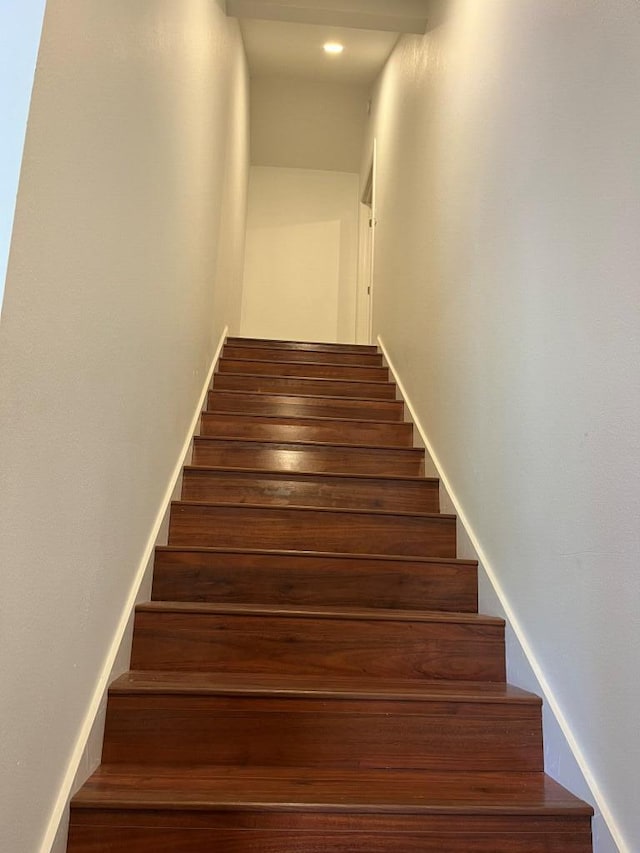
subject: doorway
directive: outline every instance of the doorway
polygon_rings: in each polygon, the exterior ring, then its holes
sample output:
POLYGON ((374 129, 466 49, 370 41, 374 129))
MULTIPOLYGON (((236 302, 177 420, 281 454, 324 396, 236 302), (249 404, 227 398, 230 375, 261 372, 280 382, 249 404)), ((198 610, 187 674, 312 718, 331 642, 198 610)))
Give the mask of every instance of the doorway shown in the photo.
POLYGON ((373 297, 376 219, 376 143, 374 139, 372 161, 360 200, 360 244, 356 307, 356 343, 368 344, 372 342, 373 330, 373 297))

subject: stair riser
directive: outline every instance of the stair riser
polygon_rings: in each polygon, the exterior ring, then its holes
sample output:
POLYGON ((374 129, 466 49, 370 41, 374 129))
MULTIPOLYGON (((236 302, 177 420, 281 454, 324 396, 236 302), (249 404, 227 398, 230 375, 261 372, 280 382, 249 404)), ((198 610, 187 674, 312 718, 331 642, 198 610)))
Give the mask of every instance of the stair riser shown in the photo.
POLYGON ((238 832, 207 830, 196 834, 188 830, 165 830, 125 827, 121 829, 109 828, 73 827, 70 853, 149 853, 234 853, 351 853, 452 853, 592 853, 590 837, 569 837, 562 833, 555 836, 541 835, 506 838, 502 836, 488 836, 401 834, 387 833, 382 837, 365 833, 359 834, 348 832, 334 834, 329 831, 303 835, 255 830, 238 832))
POLYGON ((256 604, 311 605, 396 609, 411 609, 419 606, 427 610, 477 612, 477 568, 468 564, 429 564, 320 556, 228 553, 224 554, 189 551, 176 552, 159 550, 156 554, 152 596, 154 600, 218 602, 256 604))
POLYGON ((222 356, 226 358, 245 359, 267 358, 274 361, 286 363, 295 362, 332 364, 350 366, 382 367, 382 355, 378 353, 356 353, 324 351, 273 349, 263 352, 254 347, 247 347, 226 345, 223 349, 222 356))
POLYGON ((591 840, 584 828, 579 836, 570 836, 563 832, 554 835, 544 834, 524 834, 520 837, 499 835, 441 835, 413 833, 386 833, 382 836, 365 833, 323 831, 303 834, 255 830, 233 831, 206 830, 196 833, 186 829, 162 830, 150 828, 110 828, 73 827, 69 853, 155 853, 251 853, 361 853, 459 853, 592 853, 591 840))
POLYGON ((272 418, 221 413, 207 413, 202 414, 200 434, 207 436, 284 441, 309 441, 345 444, 409 447, 413 445, 413 428, 411 424, 376 423, 364 421, 330 420, 314 422, 310 419, 298 418, 272 418))
POLYGON ((214 377, 213 385, 214 389, 248 391, 266 393, 293 394, 348 397, 372 399, 395 400, 396 396, 395 384, 387 383, 380 383, 279 377, 216 373, 214 377))
POLYGON ((256 393, 242 392, 227 393, 219 391, 209 391, 207 407, 209 411, 236 412, 243 414, 298 416, 316 416, 332 418, 348 418, 356 420, 373 420, 377 421, 402 422, 404 417, 404 404, 397 400, 376 401, 366 400, 351 400, 347 398, 328 399, 311 396, 295 396, 284 394, 261 395, 256 393))
POLYGON ((140 696, 110 696, 102 761, 106 762, 206 764, 340 768, 420 769, 534 772, 543 770, 540 711, 538 707, 481 703, 376 701, 228 697, 140 696))
POLYGON ((299 550, 453 558, 456 550, 456 533, 455 520, 449 517, 391 516, 282 508, 257 508, 175 504, 171 512, 169 544, 212 547, 299 550))
POLYGON ((378 354, 375 345, 365 345, 318 342, 287 341, 245 338, 231 336, 226 339, 226 345, 235 346, 242 346, 264 350, 286 350, 303 352, 307 351, 316 352, 329 352, 337 354, 347 353, 366 354, 378 354))
POLYGON ((344 812, 330 815, 314 812, 271 814, 260 811, 228 811, 217 814, 180 810, 134 811, 87 809, 72 809, 69 852, 74 853, 229 853, 391 853, 591 853, 590 819, 565 817, 544 818, 521 815, 492 817, 460 814, 449 816, 381 815, 344 812))
POLYGON ((363 619, 351 620, 251 615, 150 612, 142 610, 136 613, 131 669, 218 672, 276 673, 284 676, 323 673, 341 676, 365 676, 395 678, 427 678, 481 681, 501 681, 505 679, 504 656, 504 630, 501 626, 434 622, 397 622, 363 619))
POLYGON ((193 465, 255 469, 293 472, 362 474, 376 476, 421 476, 424 472, 424 452, 408 448, 377 448, 301 445, 280 443, 202 439, 195 437, 193 448, 193 465))
POLYGON ((231 359, 224 357, 219 360, 217 371, 222 374, 244 374, 286 377, 319 378, 327 379, 384 382, 389 381, 389 372, 387 368, 377 367, 334 365, 319 363, 274 362, 265 360, 231 359))
POLYGON ((207 501, 238 504, 242 503, 286 506, 290 505, 363 509, 375 509, 402 512, 418 512, 437 513, 439 509, 438 482, 429 480, 408 481, 382 480, 363 480, 346 477, 323 477, 319 475, 308 477, 275 474, 269 475, 256 472, 241 473, 186 470, 183 477, 182 499, 190 501, 207 501))

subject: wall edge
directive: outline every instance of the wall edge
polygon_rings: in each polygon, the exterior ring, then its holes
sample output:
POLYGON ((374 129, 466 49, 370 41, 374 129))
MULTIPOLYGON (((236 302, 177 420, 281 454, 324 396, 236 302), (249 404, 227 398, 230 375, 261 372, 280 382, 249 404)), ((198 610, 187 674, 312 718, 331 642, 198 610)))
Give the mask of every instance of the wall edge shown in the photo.
POLYGON ((489 559, 483 549, 449 480, 401 379, 382 337, 378 335, 376 340, 411 419, 437 471, 438 476, 454 507, 459 521, 475 551, 506 617, 509 626, 540 687, 544 702, 556 722, 592 796, 595 806, 620 853, 632 853, 632 849, 624 839, 611 811, 610 807, 577 741, 536 656, 489 559))
POLYGON ((184 441, 161 501, 139 562, 116 629, 98 678, 69 760, 39 848, 39 853, 50 853, 56 841, 74 786, 75 781, 90 740, 93 728, 97 721, 119 652, 122 646, 137 600, 138 595, 162 532, 163 525, 175 491, 180 481, 184 464, 190 453, 193 440, 210 385, 228 333, 228 325, 225 325, 212 358, 211 364, 184 441))

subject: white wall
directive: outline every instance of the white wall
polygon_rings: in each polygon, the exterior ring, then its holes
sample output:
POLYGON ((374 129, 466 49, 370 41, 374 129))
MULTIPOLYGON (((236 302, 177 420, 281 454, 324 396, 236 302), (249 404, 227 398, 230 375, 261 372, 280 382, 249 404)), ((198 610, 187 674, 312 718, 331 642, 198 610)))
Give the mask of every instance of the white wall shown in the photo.
MULTIPOLYGON (((388 348, 458 502, 468 520, 526 648, 545 683, 609 826, 599 816, 595 823, 597 850, 621 849, 640 850, 640 814, 638 807, 640 660, 640 492, 640 395, 639 364, 640 174, 637 141, 640 136, 640 18, 635 0, 560 2, 553 0, 452 0, 449 21, 428 36, 404 36, 380 80, 371 132, 378 140, 378 227, 376 237, 375 327, 388 348)), ((561 781, 573 775, 548 748, 549 767, 561 781)), ((548 719, 545 735, 559 754, 563 737, 548 719)))
POLYGON ((3 479, 0 500, 3 565, 0 724, 0 850, 33 853, 55 832, 55 800, 75 770, 71 757, 112 643, 154 522, 189 427, 223 325, 238 329, 247 152, 247 71, 236 21, 224 17, 220 4, 209 0, 112 0, 49 0, 31 109, 0 335, 0 467, 3 479))
POLYGON ((358 172, 367 118, 369 86, 345 85, 307 79, 292 79, 284 77, 257 77, 251 80, 251 165, 349 172, 358 172))
POLYGON ((46 0, 0 0, 0 233, 0 311, 2 303, 17 190, 29 107, 46 0))
POLYGON ((251 166, 250 176, 241 332, 247 336, 316 341, 354 341, 358 242, 358 174, 251 166))

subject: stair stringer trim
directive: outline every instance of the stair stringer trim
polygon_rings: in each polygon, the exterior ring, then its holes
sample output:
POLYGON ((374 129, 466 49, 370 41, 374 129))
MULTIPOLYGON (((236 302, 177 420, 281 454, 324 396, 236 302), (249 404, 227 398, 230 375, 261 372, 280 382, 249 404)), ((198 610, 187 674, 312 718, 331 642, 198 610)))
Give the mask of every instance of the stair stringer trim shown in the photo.
POLYGON ((212 381, 228 332, 226 325, 216 347, 206 379, 183 444, 176 461, 147 540, 110 646, 107 653, 66 769, 38 853, 56 853, 66 851, 66 819, 70 800, 75 792, 95 769, 100 760, 95 744, 98 738, 101 750, 108 688, 114 678, 129 668, 130 651, 134 610, 145 587, 145 582, 151 579, 155 549, 157 545, 166 544, 171 504, 181 490, 183 468, 191 459, 193 439, 198 430, 200 419, 212 381), (124 668, 120 665, 126 656, 126 664, 124 668))
POLYGON ((403 400, 408 418, 413 422, 416 438, 426 451, 426 466, 432 465, 433 471, 426 470, 426 476, 437 476, 440 480, 441 511, 456 514, 458 519, 458 542, 466 552, 461 556, 478 560, 480 595, 492 600, 491 615, 500 616, 506 620, 507 679, 514 685, 543 696, 543 727, 545 768, 546 772, 578 796, 588 801, 595 808, 592 829, 595 853, 632 853, 632 849, 625 841, 599 785, 550 685, 492 565, 486 555, 432 445, 391 358, 382 337, 377 335, 377 343, 397 388, 399 398, 403 400), (483 574, 485 588, 483 596, 483 574))

